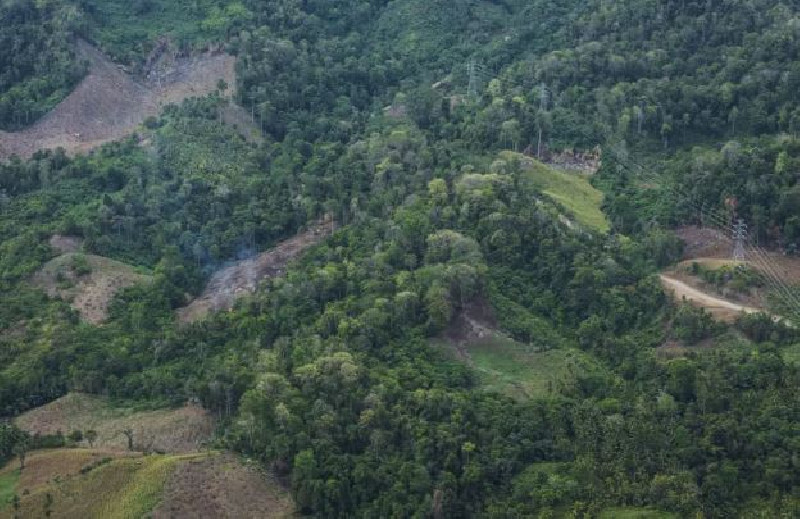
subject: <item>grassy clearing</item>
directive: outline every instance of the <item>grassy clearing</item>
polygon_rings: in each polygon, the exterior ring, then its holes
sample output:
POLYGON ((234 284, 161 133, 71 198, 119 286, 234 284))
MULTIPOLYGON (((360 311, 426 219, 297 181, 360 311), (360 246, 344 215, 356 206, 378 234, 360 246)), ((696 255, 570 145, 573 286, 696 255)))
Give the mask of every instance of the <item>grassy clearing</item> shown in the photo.
POLYGON ((132 408, 113 407, 105 398, 77 393, 71 393, 51 403, 23 414, 15 420, 17 426, 32 433, 53 434, 60 430, 66 435, 75 430, 95 430, 98 435, 93 447, 127 451, 127 439, 122 431, 129 429, 133 431, 135 450, 155 449, 167 452, 190 452, 198 449, 203 442, 211 438, 214 427, 213 419, 199 406, 185 406, 180 408, 151 411, 138 411, 132 408))
POLYGON ((536 351, 527 346, 507 338, 497 336, 467 344, 465 348, 486 389, 503 393, 518 399, 537 398, 544 398, 576 389, 581 378, 593 376, 610 377, 606 369, 586 353, 573 349, 558 349, 546 351, 536 351))
POLYGON ((10 470, 5 473, 0 473, 0 511, 6 509, 11 503, 14 495, 16 491, 16 487, 20 476, 20 472, 17 468, 16 470, 10 470))
POLYGON ((601 209, 603 198, 603 193, 593 187, 585 175, 553 169, 529 157, 517 153, 505 152, 501 154, 501 158, 509 162, 518 160, 523 169, 529 173, 529 177, 542 191, 569 211, 573 213, 577 222, 591 229, 606 233, 610 227, 605 215, 601 209))

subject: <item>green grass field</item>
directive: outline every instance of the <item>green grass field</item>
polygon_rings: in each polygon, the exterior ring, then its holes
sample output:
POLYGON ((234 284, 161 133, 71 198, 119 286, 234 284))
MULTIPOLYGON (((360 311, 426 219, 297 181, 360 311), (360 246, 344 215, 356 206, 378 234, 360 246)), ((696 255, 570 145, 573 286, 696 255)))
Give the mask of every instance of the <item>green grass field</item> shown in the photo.
POLYGON ((495 337, 469 344, 466 348, 484 386, 488 390, 500 392, 519 399, 536 398, 546 398, 564 392, 568 393, 576 388, 579 378, 589 376, 611 377, 607 370, 590 356, 578 350, 572 349, 558 349, 546 351, 535 351, 527 346, 507 338, 495 337))
POLYGON ((499 157, 510 162, 515 160, 520 161, 534 183, 546 194, 573 214, 577 222, 591 229, 607 233, 610 227, 609 223, 601 209, 603 194, 589 183, 588 176, 554 169, 535 160, 517 153, 509 152, 503 152, 499 157))
POLYGON ((5 474, 0 474, 0 511, 4 510, 11 504, 15 491, 16 486, 20 476, 20 470, 15 470, 5 474))

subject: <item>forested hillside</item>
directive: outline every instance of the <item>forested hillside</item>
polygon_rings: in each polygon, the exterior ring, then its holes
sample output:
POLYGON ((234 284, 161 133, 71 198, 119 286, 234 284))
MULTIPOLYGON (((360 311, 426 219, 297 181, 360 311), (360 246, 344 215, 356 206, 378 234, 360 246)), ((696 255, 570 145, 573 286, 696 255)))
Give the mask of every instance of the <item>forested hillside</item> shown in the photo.
MULTIPOLYGON (((798 6, 789 1, 507 0, 353 0, 187 1, 1 0, 0 37, 20 51, 0 54, 0 128, 15 130, 29 125, 69 93, 85 72, 74 46, 77 37, 95 45, 142 82, 157 50, 166 45, 188 58, 211 47, 236 56, 237 83, 168 108, 128 138, 74 158, 54 149, 0 163, 0 417, 9 419, 75 391, 105 396, 115 403, 159 409, 197 401, 218 420, 217 444, 254 460, 289 487, 299 515, 326 517, 794 517, 800 508, 800 370, 797 328, 763 314, 739 317, 732 325, 715 321, 708 312, 666 296, 657 272, 683 259, 684 245, 671 230, 701 221, 700 212, 746 219, 753 237, 776 253, 794 255, 800 236, 800 144, 795 133, 798 6), (333 220, 339 229, 226 310, 189 325, 176 318, 218 270, 282 243, 323 219, 333 220), (112 262, 139 282, 117 283, 104 319, 87 323, 68 298, 48 297, 90 284, 92 269, 112 262), (558 156, 580 157, 577 170, 558 170, 558 156)), ((0 464, 36 445, 22 430, 0 424, 0 464)), ((780 311, 793 320, 794 287, 787 287, 780 311)))

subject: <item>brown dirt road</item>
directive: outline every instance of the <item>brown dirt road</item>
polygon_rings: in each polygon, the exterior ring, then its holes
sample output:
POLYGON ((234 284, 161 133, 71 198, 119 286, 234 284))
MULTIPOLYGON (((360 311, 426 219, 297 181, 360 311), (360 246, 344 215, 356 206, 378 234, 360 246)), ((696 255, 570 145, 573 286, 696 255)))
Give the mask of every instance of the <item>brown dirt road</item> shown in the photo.
POLYGON ((710 295, 688 285, 682 281, 675 279, 664 274, 659 276, 665 289, 672 292, 677 300, 685 299, 705 308, 716 318, 723 321, 730 322, 734 321, 736 317, 743 313, 757 313, 762 311, 760 309, 735 303, 710 295))
POLYGON ((68 97, 49 113, 29 128, 18 132, 0 132, 0 161, 14 155, 24 158, 29 157, 37 150, 63 147, 69 155, 88 151, 110 141, 118 140, 133 133, 148 117, 158 115, 166 105, 180 102, 186 98, 204 96, 214 91, 220 78, 230 85, 235 85, 234 57, 224 54, 211 54, 179 59, 168 78, 159 84, 143 84, 124 72, 97 49, 84 41, 77 44, 79 54, 90 62, 90 72, 68 97))

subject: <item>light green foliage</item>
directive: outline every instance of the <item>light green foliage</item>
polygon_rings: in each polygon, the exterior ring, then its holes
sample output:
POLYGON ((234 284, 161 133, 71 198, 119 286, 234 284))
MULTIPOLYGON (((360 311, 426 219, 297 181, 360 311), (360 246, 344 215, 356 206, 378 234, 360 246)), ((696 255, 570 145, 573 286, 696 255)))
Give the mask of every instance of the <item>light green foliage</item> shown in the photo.
POLYGON ((489 390, 501 392, 518 399, 537 398, 551 398, 561 395, 573 396, 581 394, 584 390, 595 392, 614 382, 613 376, 595 359, 580 350, 570 349, 559 349, 540 351, 507 338, 494 337, 472 342, 466 346, 471 361, 477 370, 482 384, 489 390), (594 384, 600 387, 590 387, 594 384))
POLYGON ((590 229, 602 232, 608 231, 610 225, 601 208, 603 201, 603 193, 591 185, 587 176, 578 173, 563 171, 547 166, 532 158, 509 152, 502 152, 501 157, 510 164, 522 169, 537 188, 561 205, 568 211, 573 214, 577 223, 590 229))
POLYGON ((9 471, 0 475, 0 511, 12 506, 12 500, 17 490, 16 486, 20 476, 20 472, 18 468, 17 470, 9 471))
POLYGON ((782 350, 783 358, 787 363, 792 364, 796 366, 800 366, 800 344, 794 344, 794 345, 786 347, 782 350))

